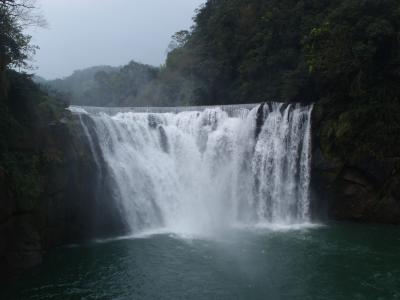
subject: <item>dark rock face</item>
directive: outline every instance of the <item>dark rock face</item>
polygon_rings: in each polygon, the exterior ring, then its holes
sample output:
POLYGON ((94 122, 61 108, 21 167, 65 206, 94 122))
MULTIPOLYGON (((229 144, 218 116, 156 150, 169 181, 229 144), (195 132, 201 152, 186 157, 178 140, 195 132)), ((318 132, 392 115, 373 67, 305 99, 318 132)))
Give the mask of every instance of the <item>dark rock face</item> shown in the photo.
POLYGON ((266 118, 264 111, 265 110, 264 107, 269 104, 265 103, 262 103, 258 109, 257 111, 256 118, 256 122, 255 139, 257 140, 261 132, 263 124, 264 124, 265 116, 266 118))
POLYGON ((106 176, 98 176, 107 172, 97 170, 105 166, 98 166, 93 159, 88 141, 81 128, 78 117, 67 115, 68 119, 50 124, 45 128, 41 128, 36 137, 36 143, 32 143, 30 151, 35 151, 46 158, 46 163, 42 163, 42 191, 37 199, 20 198, 10 188, 6 171, 0 168, 0 271, 1 275, 20 272, 35 266, 40 263, 45 252, 52 248, 66 244, 80 242, 91 239, 124 233, 125 225, 113 200, 113 194, 107 183, 111 179, 106 176))
MULTIPOLYGON (((326 121, 322 119, 324 115, 314 116, 313 131, 313 158, 312 181, 312 205, 313 215, 317 218, 328 218, 338 220, 348 220, 364 222, 372 222, 396 224, 400 224, 400 158, 369 157, 357 159, 351 158, 353 145, 340 145, 341 148, 347 148, 349 153, 343 155, 334 147, 326 147, 327 140, 321 137, 326 121)), ((328 142, 334 145, 338 143, 333 136, 328 142)), ((359 147, 364 145, 356 145, 359 147)))
POLYGON ((17 272, 33 267, 40 263, 41 263, 44 250, 42 246, 42 241, 36 225, 35 224, 35 220, 33 215, 29 213, 10 216, 9 220, 1 227, 1 233, 4 248, 2 249, 3 253, 4 266, 8 269, 17 272))
POLYGON ((170 149, 170 148, 167 135, 164 128, 165 127, 159 126, 160 142, 162 148, 165 153, 169 153, 170 149))

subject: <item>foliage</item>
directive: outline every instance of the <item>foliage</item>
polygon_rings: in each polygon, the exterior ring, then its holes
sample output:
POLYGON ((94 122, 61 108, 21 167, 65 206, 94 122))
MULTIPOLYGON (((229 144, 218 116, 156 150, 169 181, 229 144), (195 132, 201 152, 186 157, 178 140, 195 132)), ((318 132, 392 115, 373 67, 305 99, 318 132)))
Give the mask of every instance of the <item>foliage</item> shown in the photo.
POLYGON ((315 26, 319 23, 322 15, 330 6, 333 1, 257 0, 218 0, 207 2, 198 12, 195 18, 195 26, 183 45, 169 53, 167 61, 167 70, 181 73, 192 81, 195 88, 193 92, 193 102, 200 104, 259 102, 269 100, 310 102, 315 101, 317 97, 312 76, 310 76, 301 42, 304 36, 315 26))
POLYGON ((350 163, 371 158, 383 159, 397 157, 400 152, 400 146, 398 142, 400 135, 400 54, 398 50, 400 46, 400 2, 393 0, 377 1, 367 0, 363 1, 351 0, 342 1, 325 16, 321 24, 313 29, 303 42, 306 52, 309 68, 319 87, 319 94, 324 101, 319 104, 325 111, 326 122, 322 122, 322 144, 325 149, 325 153, 350 163))
POLYGON ((165 72, 179 74, 192 82, 193 90, 191 102, 202 104, 258 102, 268 100, 304 102, 316 102, 325 97, 334 98, 338 101, 351 102, 365 97, 378 101, 398 98, 400 91, 399 79, 400 71, 399 33, 400 3, 395 0, 328 0, 213 0, 209 0, 197 13, 193 29, 179 46, 169 53, 165 72))
MULTIPOLYGON (((341 161, 353 165, 360 161, 375 158, 379 160, 383 160, 391 158, 396 158, 400 152, 400 144, 397 142, 400 137, 400 104, 396 99, 383 104, 378 101, 352 105, 335 116, 325 117, 324 123, 321 127, 321 144, 323 152, 331 159, 341 161)), ((329 101, 328 108, 335 104, 329 101)))
POLYGON ((29 45, 31 37, 23 34, 20 26, 15 23, 15 22, 8 13, 4 6, 0 4, 0 65, 2 70, 4 70, 6 66, 10 65, 18 67, 26 65, 26 60, 28 56, 29 51, 35 49, 29 45))
POLYGON ((28 66, 27 59, 33 54, 34 54, 37 47, 30 44, 31 36, 24 33, 23 30, 29 26, 43 26, 46 24, 40 15, 35 13, 35 0, 2 0, 0 3, 0 71, 3 72, 9 67, 27 68, 28 66))
POLYGON ((305 42, 305 46, 307 50, 307 59, 310 70, 317 78, 323 89, 323 95, 329 94, 339 100, 350 101, 348 99, 364 101, 368 99, 379 101, 398 99, 400 95, 400 87, 398 83, 400 79, 400 54, 398 50, 400 46, 399 36, 400 32, 400 2, 393 0, 378 1, 374 0, 359 1, 355 0, 342 1, 336 9, 332 10, 324 19, 321 25, 312 29, 305 42))
POLYGON ((0 168, 6 175, 8 194, 11 194, 18 210, 23 211, 31 209, 43 192, 43 179, 47 162, 46 151, 40 143, 41 133, 44 128, 62 116, 65 107, 40 89, 32 80, 30 75, 14 71, 15 68, 28 68, 28 60, 36 48, 30 44, 31 37, 23 32, 25 28, 32 25, 43 25, 43 18, 35 13, 34 0, 1 0, 0 5, 0 168))
POLYGON ((29 75, 18 73, 9 69, 7 72, 7 78, 9 85, 6 98, 0 100, 0 168, 4 170, 8 179, 8 188, 13 191, 14 197, 22 203, 25 201, 33 201, 40 196, 43 191, 43 184, 44 170, 48 163, 47 151, 40 142, 41 131, 50 123, 61 118, 64 114, 65 108, 62 104, 43 92, 31 79, 29 75))
POLYGON ((1 160, 2 166, 6 171, 10 187, 15 195, 15 199, 22 199, 26 201, 33 201, 39 197, 43 191, 42 182, 42 175, 40 171, 40 166, 41 162, 38 156, 34 153, 14 152, 7 152, 2 155, 1 160))

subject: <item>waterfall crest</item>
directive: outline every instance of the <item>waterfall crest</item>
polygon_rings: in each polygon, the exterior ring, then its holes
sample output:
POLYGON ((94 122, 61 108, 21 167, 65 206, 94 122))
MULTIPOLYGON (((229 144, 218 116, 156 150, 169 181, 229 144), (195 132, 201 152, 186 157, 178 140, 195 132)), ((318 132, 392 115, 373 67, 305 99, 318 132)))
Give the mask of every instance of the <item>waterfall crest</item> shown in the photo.
POLYGON ((111 109, 71 107, 71 112, 88 115, 95 127, 89 132, 81 118, 83 128, 88 135, 95 134, 95 138, 88 136, 90 142, 96 141, 101 153, 94 154, 102 157, 110 176, 115 203, 120 209, 131 232, 138 232, 163 228, 172 232, 208 233, 231 225, 284 224, 296 224, 308 222, 310 217, 310 202, 309 197, 311 150, 311 116, 312 106, 303 106, 292 104, 271 103, 260 105, 217 107, 204 107, 164 112, 136 109, 111 109))

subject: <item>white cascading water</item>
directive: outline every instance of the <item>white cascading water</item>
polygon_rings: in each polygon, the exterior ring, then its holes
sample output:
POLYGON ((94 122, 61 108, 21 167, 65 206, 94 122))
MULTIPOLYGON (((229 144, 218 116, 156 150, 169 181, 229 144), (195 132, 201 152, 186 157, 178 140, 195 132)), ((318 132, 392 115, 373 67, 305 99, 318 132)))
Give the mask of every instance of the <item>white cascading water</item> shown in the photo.
MULTIPOLYGON (((187 111, 176 113, 151 113, 123 112, 114 114, 95 112, 75 107, 69 108, 76 113, 86 113, 93 122, 96 138, 89 137, 90 143, 98 141, 102 157, 110 174, 115 199, 132 233, 161 229, 172 232, 208 234, 234 225, 284 224, 288 225, 308 222, 310 217, 310 202, 309 197, 311 150, 311 116, 312 106, 288 105, 274 103, 251 109, 238 109, 229 114, 221 108, 206 108, 201 111, 187 111), (263 112, 261 127, 257 128, 257 115, 263 112)), ((86 135, 90 132, 82 122, 86 135)))

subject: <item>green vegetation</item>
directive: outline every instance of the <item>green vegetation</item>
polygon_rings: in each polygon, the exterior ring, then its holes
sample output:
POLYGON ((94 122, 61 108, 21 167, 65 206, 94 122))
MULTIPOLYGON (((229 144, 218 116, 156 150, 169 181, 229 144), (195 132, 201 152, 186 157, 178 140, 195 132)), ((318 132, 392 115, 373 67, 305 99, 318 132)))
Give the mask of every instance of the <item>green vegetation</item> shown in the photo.
POLYGON ((327 9, 331 1, 290 1, 236 0, 232 1, 221 0, 217 1, 209 1, 198 12, 195 18, 195 25, 192 32, 188 34, 181 46, 170 52, 167 62, 167 70, 179 73, 190 80, 194 88, 192 94, 192 101, 197 104, 262 102, 268 100, 309 102, 317 100, 317 96, 314 87, 314 79, 308 71, 302 41, 308 32, 320 22, 321 16, 327 9))
POLYGON ((12 192, 16 199, 23 199, 27 200, 38 199, 43 191, 42 188, 42 178, 45 171, 49 164, 47 157, 47 149, 44 148, 43 136, 48 124, 62 117, 65 107, 58 101, 56 101, 40 90, 38 86, 34 84, 28 75, 21 74, 14 71, 8 70, 6 76, 9 86, 6 97, 1 99, 0 104, 0 168, 5 171, 7 177, 8 187, 12 192))
POLYGON ((17 203, 17 209, 25 210, 28 203, 32 203, 43 193, 42 180, 43 174, 48 164, 46 157, 46 151, 40 143, 43 128, 60 117, 64 109, 63 105, 45 93, 31 80, 31 76, 13 71, 14 67, 29 67, 28 59, 37 47, 30 45, 30 36, 23 33, 26 23, 34 23, 40 25, 41 18, 30 13, 34 9, 32 1, 18 1, 6 0, 0 2, 0 130, 0 169, 7 179, 7 188, 17 203))
POLYGON ((166 68, 171 72, 178 72, 193 80, 197 86, 194 101, 198 103, 241 102, 272 100, 286 101, 315 102, 327 96, 345 101, 362 97, 369 97, 375 100, 392 99, 400 95, 399 81, 399 43, 398 36, 400 28, 400 3, 394 0, 376 1, 341 0, 331 1, 311 0, 307 1, 287 0, 217 0, 208 2, 196 13, 194 30, 186 35, 183 43, 169 54, 166 68))
POLYGON ((361 1, 349 0, 340 2, 334 9, 329 12, 320 25, 312 30, 305 41, 308 65, 319 86, 319 99, 323 99, 318 107, 324 111, 324 118, 329 121, 324 125, 322 136, 323 140, 322 144, 326 152, 336 156, 347 162, 353 162, 372 157, 381 159, 397 157, 400 152, 399 136, 400 127, 400 54, 398 50, 400 45, 400 3, 396 1, 361 1))

